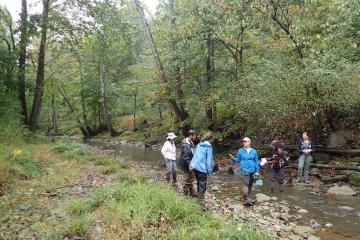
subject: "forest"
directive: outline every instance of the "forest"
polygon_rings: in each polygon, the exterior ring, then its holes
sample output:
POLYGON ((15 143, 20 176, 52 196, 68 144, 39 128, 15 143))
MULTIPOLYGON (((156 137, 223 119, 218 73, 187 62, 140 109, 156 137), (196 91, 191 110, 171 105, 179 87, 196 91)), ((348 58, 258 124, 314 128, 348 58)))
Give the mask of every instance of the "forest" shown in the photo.
MULTIPOLYGON (((346 1, 244 1, 161 1, 155 14, 151 16, 139 1, 88 1, 74 0, 58 1, 51 0, 42 2, 42 14, 27 14, 27 1, 22 1, 21 19, 15 23, 6 8, 1 8, 1 112, 2 124, 19 124, 34 131, 55 135, 81 132, 87 138, 105 130, 113 137, 124 132, 141 131, 153 136, 154 129, 163 135, 168 131, 182 131, 189 128, 214 131, 218 139, 235 138, 245 135, 257 137, 261 141, 267 141, 274 137, 292 140, 297 139, 301 131, 308 130, 319 143, 327 133, 350 129, 358 134, 360 119, 359 56, 360 3, 356 0, 346 1)), ((353 138, 352 144, 359 145, 359 138, 353 138)))

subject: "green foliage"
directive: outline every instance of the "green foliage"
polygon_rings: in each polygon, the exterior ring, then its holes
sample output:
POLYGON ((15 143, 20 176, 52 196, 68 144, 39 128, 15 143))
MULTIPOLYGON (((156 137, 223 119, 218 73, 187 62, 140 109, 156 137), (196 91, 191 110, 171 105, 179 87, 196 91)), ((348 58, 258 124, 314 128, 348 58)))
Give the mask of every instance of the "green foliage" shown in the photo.
POLYGON ((91 227, 94 223, 95 222, 94 218, 90 215, 85 215, 87 214, 74 218, 70 221, 68 229, 68 234, 72 234, 76 235, 85 236, 85 237, 89 235, 89 232, 91 227))
POLYGON ((86 145, 75 142, 72 142, 65 138, 62 139, 57 141, 53 144, 51 149, 59 153, 63 153, 65 156, 66 157, 72 159, 83 159, 85 156, 87 151, 85 146, 86 145))
POLYGON ((353 172, 348 175, 350 182, 352 185, 360 187, 360 173, 356 172, 353 172))

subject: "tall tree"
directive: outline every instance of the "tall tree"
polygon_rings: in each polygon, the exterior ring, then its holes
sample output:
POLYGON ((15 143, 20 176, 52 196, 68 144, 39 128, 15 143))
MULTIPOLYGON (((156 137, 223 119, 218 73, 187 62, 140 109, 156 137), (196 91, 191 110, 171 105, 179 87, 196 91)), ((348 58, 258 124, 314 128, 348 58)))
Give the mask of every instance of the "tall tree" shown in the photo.
POLYGON ((22 0, 22 10, 21 14, 20 31, 20 41, 19 58, 18 89, 18 95, 20 103, 20 108, 21 120, 26 126, 28 123, 28 117, 25 90, 26 92, 25 85, 25 68, 26 58, 27 36, 28 26, 27 15, 27 0, 22 0))
MULTIPOLYGON (((147 39, 152 51, 153 57, 154 57, 160 78, 164 83, 168 83, 168 80, 165 73, 158 51, 149 26, 145 17, 143 9, 139 0, 134 0, 135 5, 146 33, 147 39)), ((188 114, 185 112, 183 112, 176 101, 175 97, 170 96, 169 98, 169 102, 171 106, 175 112, 176 116, 179 121, 183 121, 188 118, 188 114)), ((170 89, 167 85, 167 89, 168 93, 170 93, 170 89)))
POLYGON ((37 71, 36 84, 33 102, 31 114, 30 119, 29 127, 31 131, 35 131, 41 106, 42 99, 44 88, 45 61, 45 55, 47 35, 48 25, 48 19, 50 0, 43 0, 42 24, 41 31, 41 37, 40 42, 38 62, 37 71))

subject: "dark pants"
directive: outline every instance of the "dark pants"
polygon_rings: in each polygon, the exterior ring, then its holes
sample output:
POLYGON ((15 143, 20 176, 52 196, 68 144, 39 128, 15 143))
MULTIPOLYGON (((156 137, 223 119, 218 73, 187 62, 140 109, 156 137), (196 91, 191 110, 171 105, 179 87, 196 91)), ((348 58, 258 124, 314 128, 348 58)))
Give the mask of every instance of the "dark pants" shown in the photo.
POLYGON ((280 190, 281 192, 284 191, 284 173, 282 168, 271 168, 270 171, 270 191, 273 192, 274 188, 274 184, 276 181, 278 182, 280 186, 280 190))
POLYGON ((196 170, 194 168, 195 177, 197 181, 197 187, 198 197, 203 198, 206 191, 207 174, 196 170))
POLYGON ((195 172, 191 171, 187 170, 186 172, 185 170, 185 183, 183 188, 185 196, 186 195, 191 195, 191 196, 195 195, 195 193, 193 187, 193 182, 195 178, 194 173, 195 172))
POLYGON ((247 199, 251 192, 254 180, 254 173, 248 173, 244 171, 240 170, 242 171, 240 172, 243 183, 243 187, 242 189, 243 193, 243 197, 246 199, 247 199))

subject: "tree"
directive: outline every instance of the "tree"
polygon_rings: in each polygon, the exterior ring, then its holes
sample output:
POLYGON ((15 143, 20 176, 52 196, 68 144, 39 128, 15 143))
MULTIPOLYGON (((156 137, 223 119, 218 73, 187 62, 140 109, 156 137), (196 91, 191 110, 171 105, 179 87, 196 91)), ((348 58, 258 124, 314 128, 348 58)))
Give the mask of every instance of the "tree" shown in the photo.
POLYGON ((46 42, 47 38, 48 23, 48 19, 50 0, 43 0, 42 24, 41 31, 41 37, 40 42, 38 62, 37 71, 36 84, 31 114, 30 117, 29 127, 31 131, 35 131, 37 127, 38 116, 39 116, 41 105, 44 88, 45 61, 46 42))

